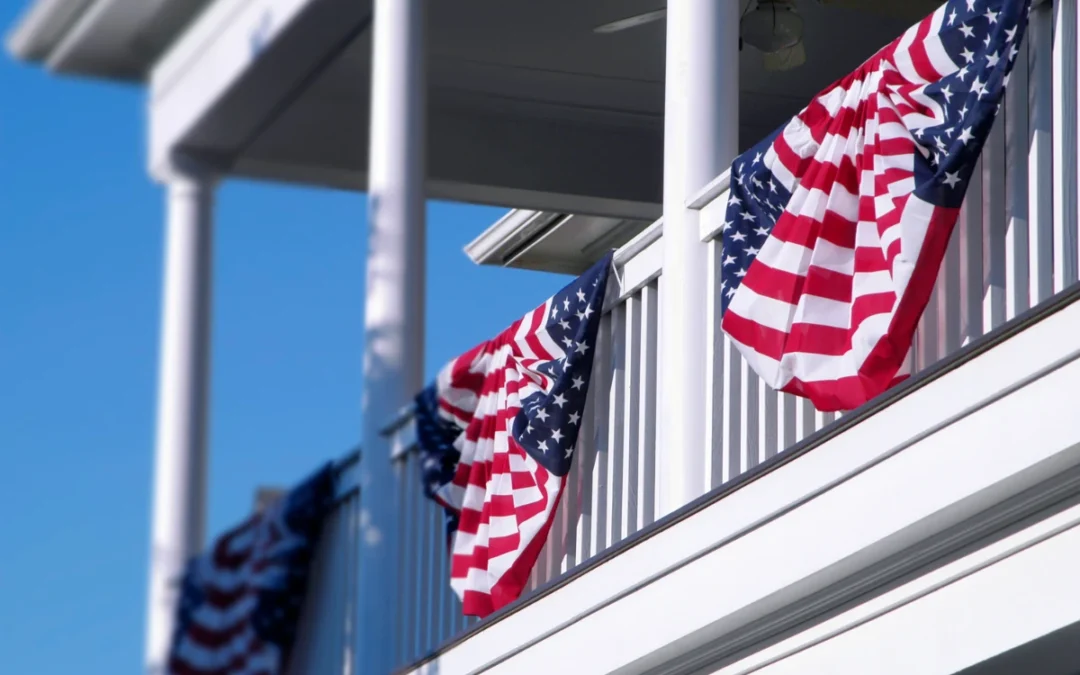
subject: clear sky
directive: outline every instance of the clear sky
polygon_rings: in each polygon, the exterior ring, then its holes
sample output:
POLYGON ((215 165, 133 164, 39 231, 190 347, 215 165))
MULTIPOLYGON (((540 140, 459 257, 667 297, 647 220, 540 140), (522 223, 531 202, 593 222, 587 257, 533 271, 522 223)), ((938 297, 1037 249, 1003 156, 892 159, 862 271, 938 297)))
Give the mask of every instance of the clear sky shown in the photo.
MULTIPOLYGON (((60 78, 9 59, 0 55, 0 459, 0 668, 4 673, 118 675, 141 673, 161 287, 163 194, 144 172, 145 97, 139 88, 60 78)), ((211 425, 210 532, 218 532, 249 512, 257 485, 285 485, 359 442, 366 224, 364 195, 231 180, 220 190, 217 213, 211 425)), ((460 249, 506 209, 432 202, 429 207, 427 372, 503 327, 565 284, 557 275, 475 267, 460 249)), ((0 0, 0 31, 11 26, 25 0, 0 0)))

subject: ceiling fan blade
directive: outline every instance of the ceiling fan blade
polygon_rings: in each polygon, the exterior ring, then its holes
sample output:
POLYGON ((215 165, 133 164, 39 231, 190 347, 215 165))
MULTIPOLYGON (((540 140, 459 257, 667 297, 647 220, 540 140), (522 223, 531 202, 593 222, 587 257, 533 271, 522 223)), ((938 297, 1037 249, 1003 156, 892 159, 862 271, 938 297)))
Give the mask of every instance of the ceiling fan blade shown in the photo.
POLYGON ((618 32, 631 28, 661 20, 666 17, 666 9, 660 9, 608 23, 594 28, 594 32, 599 33, 606 34, 618 32))

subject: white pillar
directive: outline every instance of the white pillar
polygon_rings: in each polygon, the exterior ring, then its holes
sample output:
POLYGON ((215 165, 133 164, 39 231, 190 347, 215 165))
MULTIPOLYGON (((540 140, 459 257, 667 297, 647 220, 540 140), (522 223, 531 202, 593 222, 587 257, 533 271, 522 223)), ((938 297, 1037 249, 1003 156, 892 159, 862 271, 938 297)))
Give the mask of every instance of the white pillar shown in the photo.
POLYGON ((667 3, 665 129, 663 212, 662 346, 659 364, 661 382, 662 443, 657 464, 661 469, 661 513, 667 514, 706 492, 708 478, 705 471, 706 315, 707 247, 700 241, 697 212, 686 208, 686 201, 729 166, 738 148, 738 75, 739 3, 728 0, 681 0, 667 3))
MULTIPOLYGON (((424 0, 376 0, 374 11, 369 172, 369 247, 367 260, 363 402, 363 459, 360 465, 361 497, 361 534, 359 568, 358 673, 388 675, 394 666, 394 647, 398 639, 395 622, 398 584, 415 584, 418 580, 399 578, 397 531, 398 482, 391 464, 389 442, 378 432, 392 421, 423 385, 425 226, 425 123, 424 0)), ((419 480, 418 476, 404 476, 404 480, 419 480)))
POLYGON ((174 170, 166 179, 168 199, 157 423, 146 646, 146 670, 152 674, 164 673, 172 637, 179 586, 186 561, 203 548, 205 532, 208 409, 210 353, 213 176, 189 166, 174 170))

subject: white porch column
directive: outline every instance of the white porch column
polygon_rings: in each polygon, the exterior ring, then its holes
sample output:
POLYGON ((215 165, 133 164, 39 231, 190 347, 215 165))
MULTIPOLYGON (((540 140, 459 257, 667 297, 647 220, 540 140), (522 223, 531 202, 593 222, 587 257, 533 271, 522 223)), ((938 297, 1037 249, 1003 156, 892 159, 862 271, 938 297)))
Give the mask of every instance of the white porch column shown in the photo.
POLYGON ((210 350, 212 242, 212 206, 215 177, 192 166, 175 169, 167 178, 167 220, 158 401, 146 647, 146 670, 152 674, 164 673, 172 636, 179 585, 186 561, 202 549, 205 533, 208 409, 210 350))
POLYGON ((367 260, 363 402, 363 459, 360 465, 361 497, 361 536, 359 566, 358 674, 387 675, 393 669, 398 583, 415 584, 416 579, 401 579, 397 557, 397 484, 388 441, 379 433, 423 385, 424 290, 425 278, 425 125, 424 0, 376 0, 374 9, 369 176, 369 247, 367 260))
POLYGON ((660 506, 664 515, 706 492, 708 478, 705 470, 706 314, 707 247, 700 241, 697 212, 686 208, 687 200, 728 167, 738 148, 738 75, 739 3, 728 0, 680 0, 667 5, 663 243, 662 312, 660 353, 662 441, 657 465, 662 473, 660 506))

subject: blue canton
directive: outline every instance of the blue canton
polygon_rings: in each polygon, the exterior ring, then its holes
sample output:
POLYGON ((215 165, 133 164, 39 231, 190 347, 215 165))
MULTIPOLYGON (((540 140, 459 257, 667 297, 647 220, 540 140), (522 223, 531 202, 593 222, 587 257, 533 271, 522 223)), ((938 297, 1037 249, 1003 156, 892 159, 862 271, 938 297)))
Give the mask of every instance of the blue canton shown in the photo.
POLYGON ((553 297, 546 324, 541 330, 563 349, 565 356, 539 365, 534 369, 552 378, 553 384, 547 393, 537 391, 522 401, 522 409, 514 420, 513 433, 516 440, 540 465, 553 474, 564 477, 569 471, 585 405, 612 257, 611 253, 553 297))

